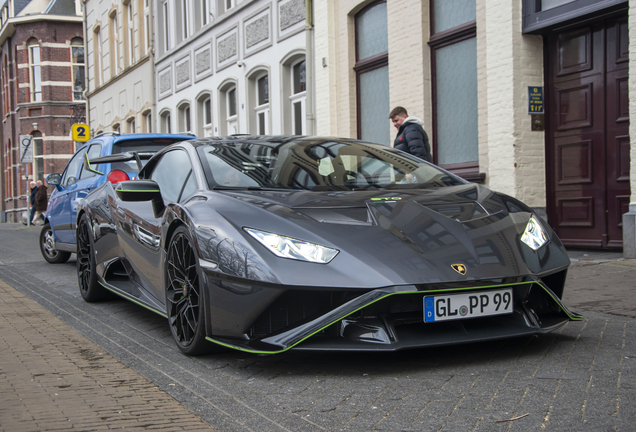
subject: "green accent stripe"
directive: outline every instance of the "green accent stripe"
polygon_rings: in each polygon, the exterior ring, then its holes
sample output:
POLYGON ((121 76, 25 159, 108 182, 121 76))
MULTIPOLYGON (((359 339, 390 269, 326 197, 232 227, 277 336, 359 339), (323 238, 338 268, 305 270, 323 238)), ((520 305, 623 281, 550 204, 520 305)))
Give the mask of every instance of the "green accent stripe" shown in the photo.
POLYGON ((100 280, 99 282, 103 287, 127 300, 128 300, 153 312, 167 319, 168 318, 167 314, 159 311, 145 304, 138 301, 130 296, 123 293, 110 287, 104 283, 100 280))
MULTIPOLYGON (((528 281, 509 284, 494 285, 479 287, 440 289, 427 291, 403 292, 390 293, 375 300, 365 305, 360 307, 343 317, 339 318, 308 335, 299 341, 288 347, 277 351, 268 351, 254 350, 225 343, 206 336, 206 340, 222 346, 245 352, 256 354, 278 354, 287 351, 330 326, 362 309, 363 309, 377 302, 394 295, 407 294, 422 294, 447 292, 451 292, 471 290, 479 290, 493 288, 502 288, 526 284, 537 284, 547 292, 557 303, 561 307, 561 302, 556 300, 550 291, 540 283, 536 281, 528 281)), ((581 322, 582 318, 574 317, 565 309, 561 308, 570 320, 581 322)))

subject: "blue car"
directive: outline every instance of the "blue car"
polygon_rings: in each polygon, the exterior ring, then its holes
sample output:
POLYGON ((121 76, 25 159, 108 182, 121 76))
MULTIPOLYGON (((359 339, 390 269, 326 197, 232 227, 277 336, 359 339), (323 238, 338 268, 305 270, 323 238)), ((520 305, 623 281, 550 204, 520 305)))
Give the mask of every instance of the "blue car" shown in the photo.
POLYGON ((61 174, 57 173, 50 174, 46 180, 48 184, 56 187, 49 200, 44 224, 40 236, 40 249, 45 260, 50 263, 62 263, 67 261, 72 253, 76 253, 76 218, 78 201, 88 195, 91 191, 107 182, 116 183, 120 181, 134 179, 139 171, 139 164, 134 160, 126 162, 102 163, 95 167, 101 174, 87 170, 83 166, 84 155, 87 155, 89 160, 110 155, 128 152, 137 152, 143 164, 156 152, 171 144, 195 138, 193 135, 155 134, 119 134, 115 132, 106 132, 95 137, 78 149, 61 174))

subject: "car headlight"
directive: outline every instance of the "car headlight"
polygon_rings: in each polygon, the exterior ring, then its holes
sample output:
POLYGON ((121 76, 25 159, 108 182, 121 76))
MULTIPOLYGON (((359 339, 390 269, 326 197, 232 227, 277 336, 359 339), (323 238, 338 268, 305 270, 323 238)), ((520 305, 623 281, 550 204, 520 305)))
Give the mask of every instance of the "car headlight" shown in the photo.
POLYGON ((527 224, 523 234, 521 237, 521 241, 527 245, 533 250, 537 250, 545 244, 547 243, 548 239, 542 226, 535 216, 533 214, 527 224))
POLYGON ((248 233, 274 254, 280 257, 324 264, 329 263, 339 252, 338 250, 296 239, 250 228, 242 228, 248 233))

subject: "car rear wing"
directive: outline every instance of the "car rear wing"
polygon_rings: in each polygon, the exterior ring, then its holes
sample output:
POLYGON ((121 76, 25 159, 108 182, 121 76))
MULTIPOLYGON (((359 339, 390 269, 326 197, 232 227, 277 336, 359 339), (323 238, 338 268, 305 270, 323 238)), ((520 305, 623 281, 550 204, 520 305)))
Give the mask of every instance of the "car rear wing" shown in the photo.
POLYGON ((91 172, 101 175, 105 174, 95 169, 90 165, 96 165, 102 163, 127 162, 132 160, 136 161, 139 171, 143 167, 141 159, 149 159, 153 154, 145 152, 140 153, 140 152, 133 151, 131 152, 127 152, 110 155, 96 158, 89 160, 88 156, 85 152, 83 159, 83 164, 84 168, 91 172))

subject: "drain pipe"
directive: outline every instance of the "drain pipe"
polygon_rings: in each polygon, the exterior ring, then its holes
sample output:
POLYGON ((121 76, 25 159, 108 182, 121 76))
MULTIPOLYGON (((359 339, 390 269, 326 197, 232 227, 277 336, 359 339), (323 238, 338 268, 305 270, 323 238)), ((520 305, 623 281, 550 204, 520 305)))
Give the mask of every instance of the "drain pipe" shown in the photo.
POLYGON ((306 135, 315 135, 314 93, 314 51, 313 46, 314 42, 313 33, 313 4, 312 0, 305 0, 306 12, 306 24, 305 28, 306 40, 306 83, 307 87, 306 94, 306 135))

